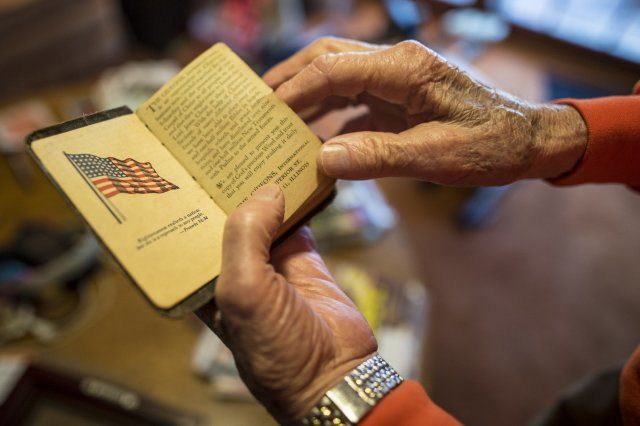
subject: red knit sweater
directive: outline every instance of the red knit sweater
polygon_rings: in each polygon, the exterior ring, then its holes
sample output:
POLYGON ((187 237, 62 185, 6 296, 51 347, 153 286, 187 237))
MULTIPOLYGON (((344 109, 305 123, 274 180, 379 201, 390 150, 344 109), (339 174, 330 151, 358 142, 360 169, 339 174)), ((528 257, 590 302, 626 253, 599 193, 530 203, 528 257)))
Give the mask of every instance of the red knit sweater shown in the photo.
MULTIPOLYGON (((621 183, 640 189, 640 81, 634 89, 634 95, 628 96, 609 97, 586 100, 564 99, 557 102, 571 105, 580 112, 586 123, 588 130, 588 146, 582 159, 572 172, 552 182, 557 185, 569 185, 585 183, 621 183)), ((432 402, 422 387, 414 381, 406 381, 378 404, 360 423, 365 426, 384 425, 459 425, 458 421, 432 402)), ((621 378, 620 399, 620 409, 625 425, 640 426, 640 345, 624 367, 621 378)))

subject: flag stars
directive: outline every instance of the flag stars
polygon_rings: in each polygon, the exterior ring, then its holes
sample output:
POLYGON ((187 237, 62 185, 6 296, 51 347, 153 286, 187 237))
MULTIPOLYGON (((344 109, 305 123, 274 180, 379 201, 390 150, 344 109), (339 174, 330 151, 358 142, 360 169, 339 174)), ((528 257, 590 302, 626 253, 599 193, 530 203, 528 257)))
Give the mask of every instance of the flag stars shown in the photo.
POLYGON ((127 177, 120 169, 116 167, 110 159, 104 158, 89 154, 69 154, 68 156, 72 162, 74 162, 90 179, 99 176, 108 176, 120 178, 127 177))

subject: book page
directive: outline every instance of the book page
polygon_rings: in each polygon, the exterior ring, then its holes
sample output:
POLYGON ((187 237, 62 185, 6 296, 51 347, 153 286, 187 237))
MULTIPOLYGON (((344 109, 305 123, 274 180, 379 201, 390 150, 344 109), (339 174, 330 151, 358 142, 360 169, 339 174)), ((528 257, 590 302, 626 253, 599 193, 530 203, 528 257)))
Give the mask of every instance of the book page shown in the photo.
POLYGON ((171 308, 217 276, 220 270, 222 233, 226 215, 209 196, 134 114, 122 116, 32 142, 31 147, 38 160, 89 223, 95 232, 154 305, 162 309, 171 308))
POLYGON ((217 44, 197 58, 138 109, 137 113, 152 131, 227 213, 242 203, 261 186, 268 183, 278 184, 284 191, 286 203, 285 220, 290 217, 318 187, 332 184, 331 180, 318 174, 316 166, 316 156, 321 144, 317 138, 291 109, 274 95, 272 89, 224 44, 217 44))

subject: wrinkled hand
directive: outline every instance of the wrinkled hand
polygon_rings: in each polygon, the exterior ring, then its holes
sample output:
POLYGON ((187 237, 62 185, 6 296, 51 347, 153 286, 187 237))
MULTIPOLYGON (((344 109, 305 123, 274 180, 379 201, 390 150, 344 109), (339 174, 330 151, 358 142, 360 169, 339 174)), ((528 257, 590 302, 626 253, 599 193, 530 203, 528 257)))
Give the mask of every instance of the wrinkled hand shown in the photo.
POLYGON ((303 228, 271 251, 270 247, 274 236, 282 222, 284 211, 284 196, 276 185, 267 185, 258 190, 251 199, 232 212, 226 223, 223 241, 223 265, 216 289, 216 303, 219 311, 215 315, 213 328, 233 353, 240 375, 251 391, 266 407, 275 418, 283 422, 298 419, 304 416, 329 388, 339 381, 350 371, 376 351, 377 343, 370 327, 356 307, 334 282, 323 261, 316 251, 308 228, 303 228))
POLYGON ((530 104, 479 83, 421 44, 409 41, 392 46, 377 46, 336 38, 324 38, 312 44, 264 74, 264 80, 276 89, 276 94, 298 112, 315 109, 314 117, 349 104, 365 104, 369 112, 348 124, 344 130, 350 132, 328 140, 320 151, 318 162, 320 167, 328 176, 347 179, 364 179, 387 176, 407 176, 450 185, 495 185, 509 183, 522 178, 553 178, 570 171, 582 156, 586 147, 586 127, 579 113, 570 106, 530 104))

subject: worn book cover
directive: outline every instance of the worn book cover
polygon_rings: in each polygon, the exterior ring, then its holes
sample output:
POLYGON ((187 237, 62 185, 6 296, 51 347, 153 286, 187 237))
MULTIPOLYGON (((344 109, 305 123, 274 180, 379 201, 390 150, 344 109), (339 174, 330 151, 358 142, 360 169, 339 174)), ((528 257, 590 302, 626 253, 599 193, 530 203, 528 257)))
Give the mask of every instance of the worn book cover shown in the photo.
POLYGON ((196 309, 213 298, 216 278, 220 272, 222 233, 227 215, 261 186, 268 183, 279 184, 285 195, 285 222, 280 231, 280 236, 306 218, 328 198, 333 190, 334 181, 318 173, 315 159, 321 143, 299 117, 238 57, 225 44, 217 44, 197 58, 134 112, 125 107, 102 112, 38 131, 28 137, 28 146, 34 158, 85 219, 93 230, 154 307, 170 316, 178 316, 196 309))

